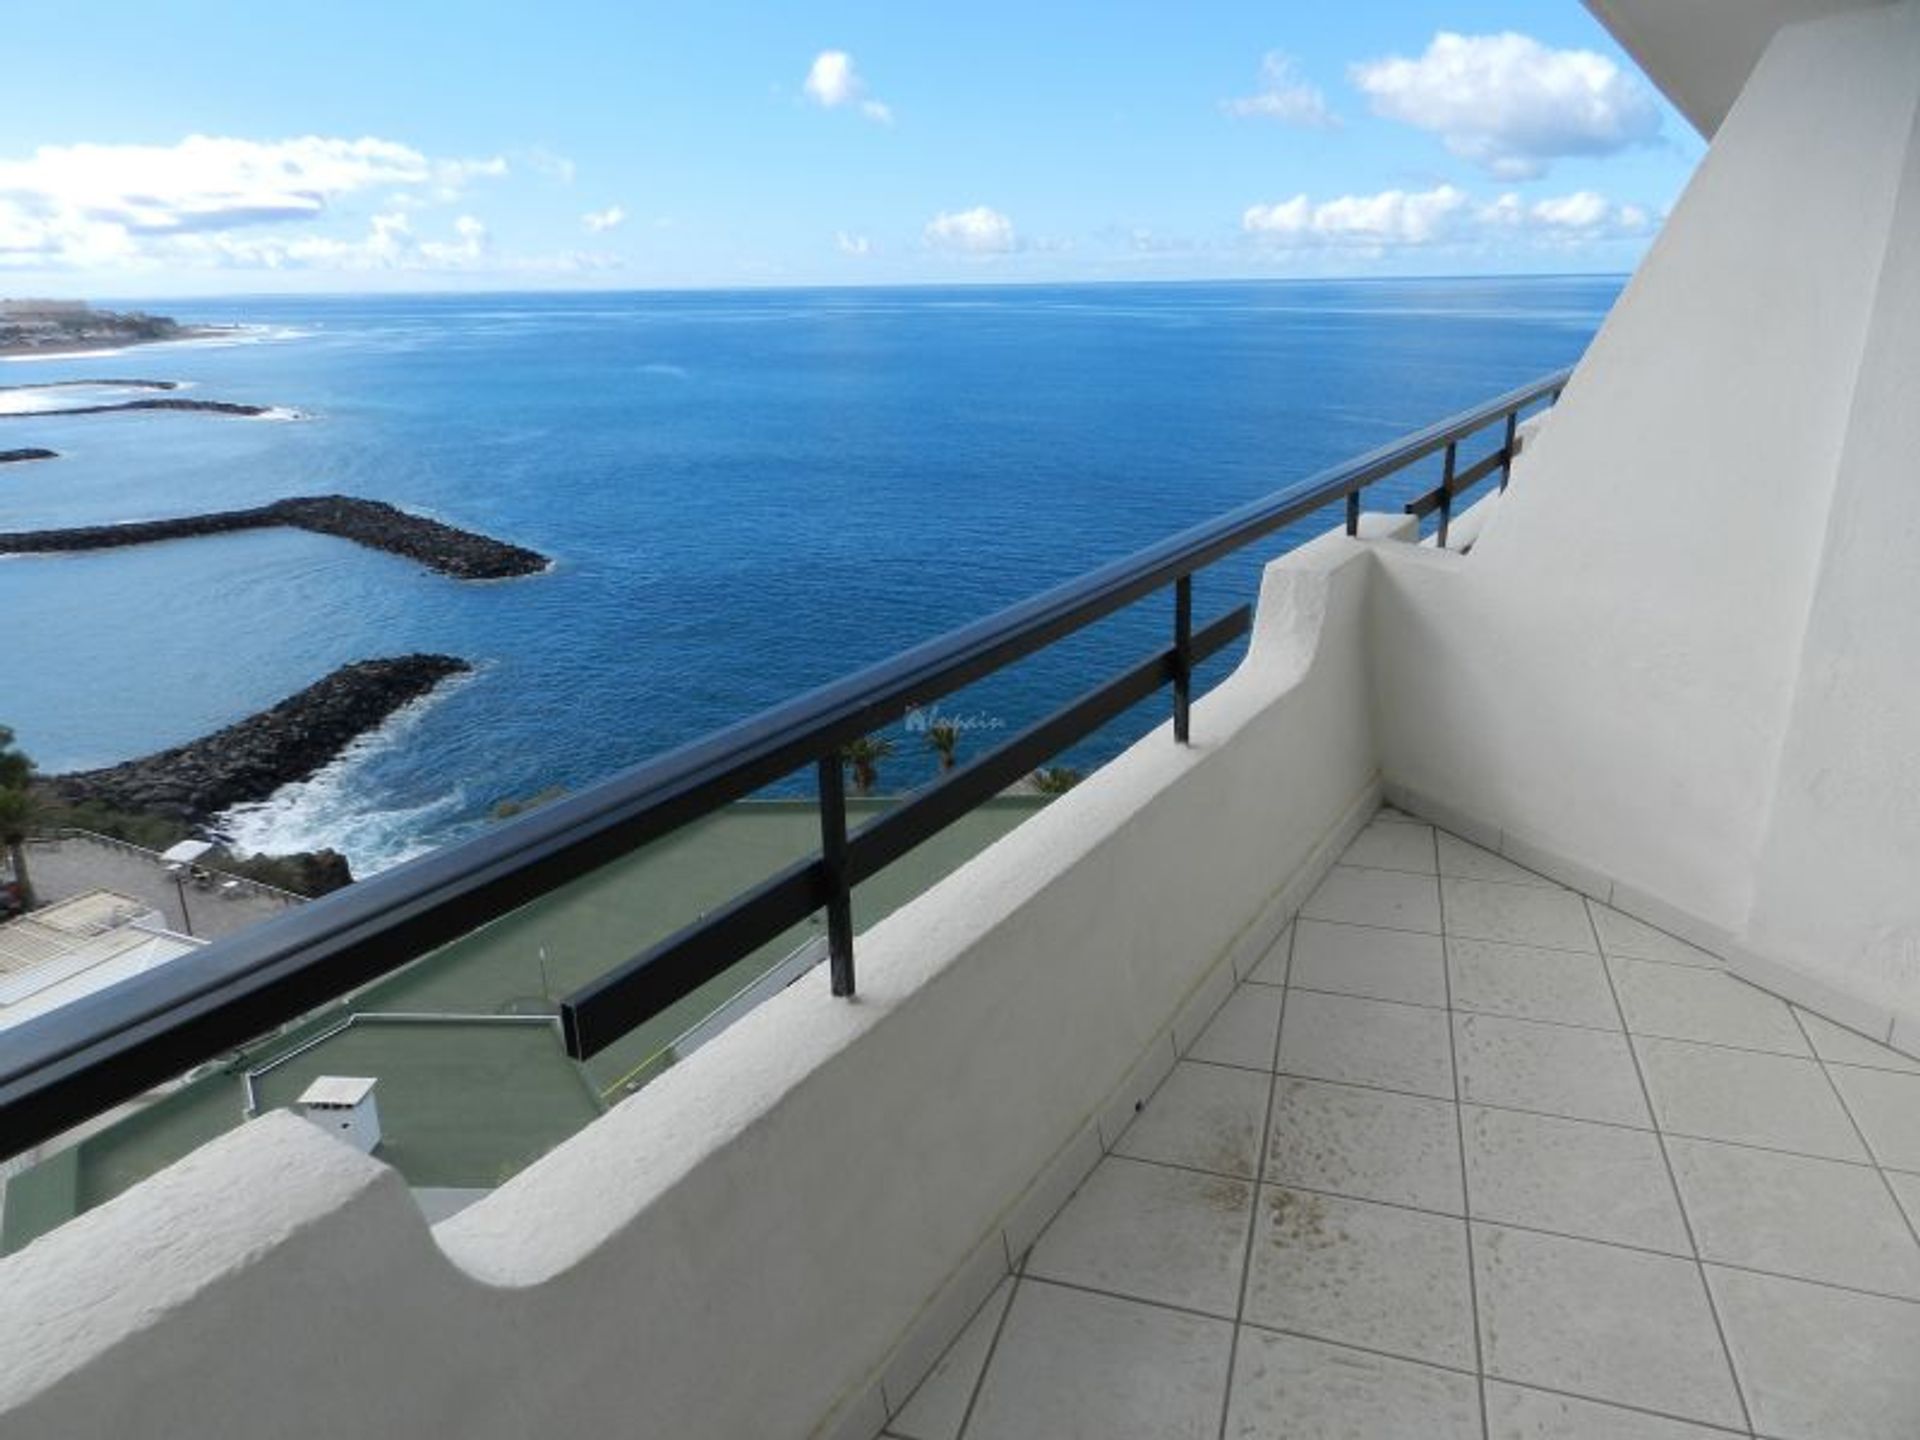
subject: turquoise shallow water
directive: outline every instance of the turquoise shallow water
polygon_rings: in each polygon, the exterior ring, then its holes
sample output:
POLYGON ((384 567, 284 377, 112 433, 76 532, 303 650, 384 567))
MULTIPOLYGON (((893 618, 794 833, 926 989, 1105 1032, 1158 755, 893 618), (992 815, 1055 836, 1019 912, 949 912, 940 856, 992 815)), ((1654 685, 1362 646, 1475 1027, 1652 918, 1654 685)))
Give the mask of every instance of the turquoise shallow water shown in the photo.
MULTIPOLYGON (((106 763, 184 740, 267 705, 352 658, 430 648, 468 656, 479 669, 315 779, 234 822, 241 839, 260 845, 339 845, 363 871, 472 830, 499 799, 582 785, 1577 358, 1620 289, 1616 278, 1521 279, 661 294, 236 300, 160 306, 188 319, 262 326, 252 344, 152 347, 109 357, 0 364, 0 385, 104 375, 185 380, 189 396, 295 407, 308 418, 287 422, 162 413, 0 420, 0 444, 55 447, 60 461, 0 467, 0 529, 107 522, 261 503, 282 495, 339 491, 388 500, 546 551, 558 562, 547 576, 467 585, 330 538, 265 531, 91 555, 0 559, 0 613, 9 616, 0 715, 47 770, 106 763)), ((1162 640, 1167 606, 1151 603, 948 702, 988 727, 1018 727, 1162 640)), ((1199 584, 1201 617, 1251 596, 1258 562, 1280 544, 1216 567, 1199 584)), ((1159 705, 1084 743, 1069 760, 1094 765, 1162 715, 1159 705)), ((898 732, 887 787, 917 783, 933 771, 919 738, 898 732)))

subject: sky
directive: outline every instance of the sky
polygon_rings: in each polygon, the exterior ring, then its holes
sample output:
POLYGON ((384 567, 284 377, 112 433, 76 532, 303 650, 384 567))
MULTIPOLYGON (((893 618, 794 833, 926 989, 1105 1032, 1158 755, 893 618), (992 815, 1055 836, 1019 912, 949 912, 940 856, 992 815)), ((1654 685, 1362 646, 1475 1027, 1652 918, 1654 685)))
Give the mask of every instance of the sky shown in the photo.
POLYGON ((968 5, 547 0, 543 4, 336 0, 321 5, 95 0, 84 8, 8 4, 0 122, 0 294, 92 297, 311 292, 840 285, 1626 271, 1634 266, 1704 150, 1700 139, 1575 0, 1351 0, 1344 5, 976 0, 968 5))

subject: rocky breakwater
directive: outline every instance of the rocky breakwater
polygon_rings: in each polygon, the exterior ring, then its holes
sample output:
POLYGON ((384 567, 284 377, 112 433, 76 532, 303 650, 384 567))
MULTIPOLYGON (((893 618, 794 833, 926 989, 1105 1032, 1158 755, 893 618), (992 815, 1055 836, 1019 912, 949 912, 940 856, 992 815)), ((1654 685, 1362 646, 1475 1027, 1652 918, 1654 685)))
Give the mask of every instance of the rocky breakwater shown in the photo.
POLYGON ((0 412, 0 419, 38 419, 90 415, 127 411, 171 411, 198 412, 251 417, 268 414, 272 407, 248 403, 168 397, 142 399, 27 411, 0 412))
POLYGON ((493 579, 527 575, 545 570, 550 562, 536 551, 408 513, 383 502, 334 495, 288 498, 255 508, 122 524, 0 534, 0 553, 48 553, 94 550, 285 525, 329 535, 413 559, 441 573, 462 579, 493 579))
POLYGON ((351 663, 267 710, 187 744, 107 768, 48 777, 46 782, 59 798, 73 804, 98 803, 118 810, 159 815, 190 825, 200 825, 232 806, 266 798, 281 786, 309 777, 333 760, 354 740, 378 727, 401 708, 427 694, 448 677, 471 670, 467 661, 445 655, 418 654, 351 663))

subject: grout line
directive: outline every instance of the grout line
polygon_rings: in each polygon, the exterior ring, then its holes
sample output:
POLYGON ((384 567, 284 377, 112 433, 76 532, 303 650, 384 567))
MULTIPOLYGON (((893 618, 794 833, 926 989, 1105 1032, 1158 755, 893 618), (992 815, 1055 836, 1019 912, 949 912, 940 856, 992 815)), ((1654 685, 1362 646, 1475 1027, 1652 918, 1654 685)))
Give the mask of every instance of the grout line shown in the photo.
MULTIPOLYGON (((1264 1178, 1256 1181, 1246 1176, 1165 1160, 1118 1154, 1117 1160, 1211 1178, 1273 1188, 1456 1221, 1468 1218, 1461 1213, 1282 1179, 1264 1178)), ((1658 1258, 1687 1261, 1697 1258, 1686 1251, 1659 1248, 1548 1227, 1489 1214, 1470 1217, 1476 1224, 1584 1244, 1604 1246, 1658 1258)), ((1798 1282, 1826 1289, 1920 1306, 1920 1296, 1881 1291, 1798 1273, 1777 1270, 1721 1259, 1700 1257, 1719 1268, 1798 1282)), ((1644 1136, 1652 1132, 1629 1131, 1644 1136)))
MULTIPOLYGON (((1248 1218, 1241 1277, 1232 1324, 1228 1361, 1220 1404, 1219 1440, 1225 1440, 1247 1293, 1250 1284, 1253 1254, 1262 1200, 1262 1184, 1272 1132, 1274 1099, 1278 1083, 1279 1056, 1286 1016, 1287 990, 1282 988, 1280 1013, 1276 1021, 1270 1056, 1267 1097, 1252 1184, 1252 1204, 1248 1218)), ((1297 925, 1289 931, 1286 975, 1291 979, 1298 932, 1297 925)))
POLYGON ((1486 1358, 1483 1352, 1471 1192, 1468 1175, 1458 1056, 1453 1015, 1453 1000, 1451 988, 1451 953, 1445 933, 1446 903, 1441 886, 1442 952, 1442 974, 1447 1007, 1447 1041, 1454 1092, 1452 1106, 1456 1123, 1457 1156, 1459 1160, 1463 1227, 1465 1235, 1467 1274, 1482 1440, 1490 1440, 1490 1420, 1488 1414, 1486 1382, 1486 1358))
MULTIPOLYGON (((1879 1160, 1879 1156, 1853 1112, 1842 1089, 1834 1080, 1824 1060, 1819 1058, 1816 1049, 1816 1062, 1865 1151, 1872 1161, 1872 1167, 1878 1175, 1897 1216, 1903 1221, 1908 1232, 1920 1247, 1920 1230, 1906 1210, 1879 1160)), ((1796 1007, 1789 1007, 1794 1019, 1811 1046, 1811 1036, 1806 1031, 1796 1007)))
MULTIPOLYGON (((1472 1370, 1445 1362, 1373 1347, 1305 1330, 1247 1321, 1238 1327, 1403 1363, 1471 1379, 1477 1378, 1472 1370)), ((1485 1377, 1502 1384, 1699 1427, 1718 1434, 1749 1435, 1753 1432, 1588 1392, 1573 1391, 1497 1375, 1485 1377)), ((1045 1286, 1223 1323, 1221 1316, 1181 1306, 1149 1300, 1088 1285, 1034 1276, 1026 1284, 1045 1286)))
POLYGON ((1022 1274, 1015 1272, 1008 1277, 1012 1286, 1006 1304, 1003 1308, 979 1371, 975 1378, 958 1428, 955 1433, 955 1440, 963 1440, 970 1425, 988 1374, 997 1353, 997 1349, 1023 1284, 1029 1283, 1022 1274))
MULTIPOLYGON (((1863 1168, 1874 1168, 1874 1161, 1816 1154, 1687 1130, 1667 1129, 1662 1132, 1676 1138, 1696 1140, 1766 1153, 1820 1160, 1863 1168)), ((1655 1133, 1656 1125, 1642 1126, 1477 1099, 1467 1099, 1460 1102, 1477 1108, 1606 1127, 1642 1134, 1655 1133)), ((1446 1103, 1445 1097, 1390 1086, 1283 1070, 1277 1073, 1279 1078, 1364 1090, 1437 1103, 1446 1103)), ((1219 1061, 1189 1060, 1182 1063, 1205 1065, 1257 1074, 1264 1072, 1219 1061)), ((1920 1171, 1903 1171, 1898 1167, 1880 1167, 1919 1175, 1920 1171)))
MULTIPOLYGON (((1635 1074, 1654 1127, 1654 1134, 1693 1256, 1693 1263, 1728 1369, 1728 1373, 1747 1428, 1751 1432, 1755 1423, 1712 1288, 1708 1283, 1695 1229, 1667 1147, 1667 1139, 1661 1128, 1637 1050, 1629 1040, 1629 1049, 1635 1074)), ((1625 1028, 1626 1019, 1611 970, 1604 966, 1607 982, 1625 1028)), ((1597 944, 1599 940, 1597 924, 1593 919, 1590 900, 1582 903, 1597 944)))
POLYGON ((1522 1389, 1559 1397, 1585 1401, 1642 1415, 1670 1420, 1718 1434, 1738 1436, 1751 1436, 1754 1432, 1699 1419, 1653 1409, 1612 1398, 1604 1399, 1594 1395, 1560 1389, 1531 1381, 1520 1381, 1501 1376, 1489 1377, 1511 1388, 1522 1389))
MULTIPOLYGON (((1794 1001, 1785 1001, 1802 1025, 1802 1030, 1807 1036, 1815 1057, 1827 1065, 1849 1070, 1865 1070, 1899 1074, 1913 1074, 1920 1073, 1915 1067, 1918 1062, 1884 1042, 1875 1040, 1852 1027, 1844 1025, 1794 1001), (1867 1043, 1889 1051, 1895 1057, 1908 1063, 1903 1066, 1869 1062, 1830 1059, 1822 1052, 1811 1031, 1806 1030, 1804 1021, 1808 1014, 1867 1043)), ((1766 994, 1774 993, 1756 985, 1766 994)))

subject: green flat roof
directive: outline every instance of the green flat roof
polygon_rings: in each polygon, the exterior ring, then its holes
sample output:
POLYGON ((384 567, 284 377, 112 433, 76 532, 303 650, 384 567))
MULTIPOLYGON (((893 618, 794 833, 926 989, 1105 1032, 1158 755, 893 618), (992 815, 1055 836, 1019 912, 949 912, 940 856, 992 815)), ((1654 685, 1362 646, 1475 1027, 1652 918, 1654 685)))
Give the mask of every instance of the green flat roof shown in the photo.
MULTIPOLYGON (((288 1104, 320 1074, 375 1076, 384 1143, 376 1153, 415 1186, 471 1188, 497 1186, 672 1061, 670 1043, 822 929, 816 924, 798 925, 583 1065, 566 1058, 554 1026, 388 1021, 357 1024, 328 1036, 350 1014, 553 1015, 560 997, 819 847, 817 808, 809 801, 747 801, 727 808, 470 934, 246 1052, 237 1062, 191 1082, 7 1182, 0 1254, 10 1252, 76 1213, 111 1198, 243 1120, 243 1075, 318 1039, 319 1043, 259 1076, 255 1085, 261 1111, 288 1104)), ((1008 796, 984 804, 861 886, 855 891, 856 930, 867 929, 1049 803, 1045 797, 1008 796)), ((851 824, 883 812, 892 800, 850 800, 851 824)))

